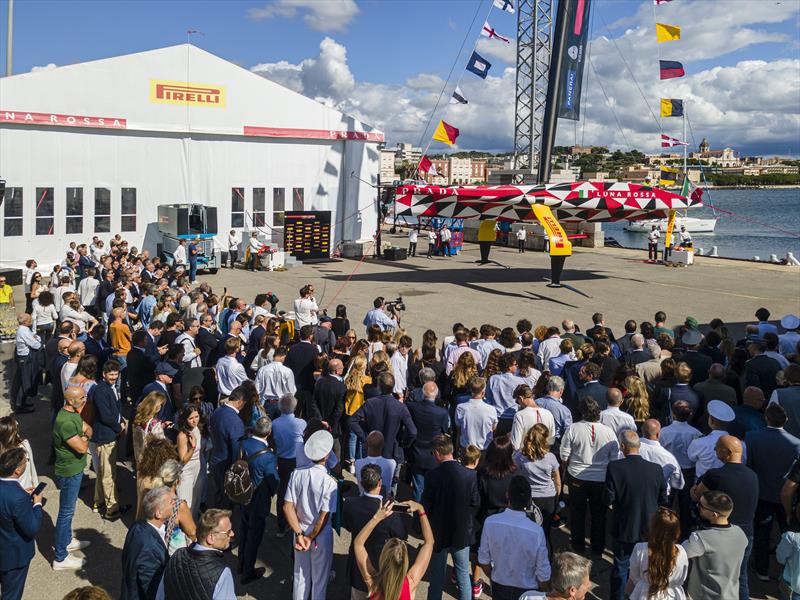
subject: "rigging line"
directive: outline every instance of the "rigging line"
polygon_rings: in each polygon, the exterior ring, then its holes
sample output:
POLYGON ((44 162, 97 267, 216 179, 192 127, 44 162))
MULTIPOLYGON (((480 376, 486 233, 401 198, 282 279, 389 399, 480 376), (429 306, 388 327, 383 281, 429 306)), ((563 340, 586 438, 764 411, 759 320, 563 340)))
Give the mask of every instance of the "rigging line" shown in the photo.
MULTIPOLYGON (((479 0, 477 4, 476 9, 471 22, 467 30, 463 39, 457 55, 451 67, 446 80, 443 85, 433 109, 419 139, 417 146, 420 147, 423 141, 437 109, 455 68, 459 61, 466 42, 471 32, 483 1, 484 0, 479 0)), ((490 12, 492 5, 490 0, 490 12)))
POLYGON ((652 109, 639 83, 624 56, 612 35, 605 18, 601 15, 600 17, 607 31, 609 38, 620 57, 627 70, 634 82, 639 92, 656 124, 661 132, 661 124, 652 109))
POLYGON ((633 148, 629 143, 610 99, 606 92, 601 79, 594 66, 593 61, 589 60, 590 65, 595 74, 596 79, 606 100, 607 105, 611 111, 616 123, 625 143, 626 146, 629 150, 633 148))

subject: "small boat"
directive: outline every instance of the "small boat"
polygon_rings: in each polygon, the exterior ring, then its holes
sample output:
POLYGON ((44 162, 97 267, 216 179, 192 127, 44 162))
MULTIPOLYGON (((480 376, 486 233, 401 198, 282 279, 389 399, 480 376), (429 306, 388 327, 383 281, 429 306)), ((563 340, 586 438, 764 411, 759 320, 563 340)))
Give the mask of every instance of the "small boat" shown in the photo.
MULTIPOLYGON (((705 217, 707 218, 678 216, 675 221, 674 230, 679 231, 684 225, 689 233, 713 233, 717 222, 717 217, 705 217)), ((659 231, 663 233, 667 230, 668 219, 652 219, 632 221, 628 221, 624 228, 627 231, 634 233, 646 233, 650 232, 653 225, 657 226, 659 231)))

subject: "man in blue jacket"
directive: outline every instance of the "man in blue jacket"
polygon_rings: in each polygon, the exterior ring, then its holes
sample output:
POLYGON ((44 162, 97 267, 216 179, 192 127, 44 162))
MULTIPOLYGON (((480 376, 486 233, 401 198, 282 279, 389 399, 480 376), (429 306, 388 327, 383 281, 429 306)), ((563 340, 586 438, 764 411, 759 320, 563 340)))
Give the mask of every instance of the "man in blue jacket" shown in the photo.
POLYGON ((170 392, 172 386, 173 378, 178 374, 178 370, 165 360, 157 364, 154 371, 155 381, 149 383, 142 388, 142 396, 137 400, 136 407, 151 392, 156 391, 165 394, 167 399, 157 414, 157 418, 162 421, 168 421, 173 422, 175 417, 175 413, 178 407, 175 403, 170 392))
POLYGON ((117 440, 124 434, 125 424, 122 419, 120 403, 115 385, 120 373, 120 365, 115 359, 110 359, 103 365, 103 379, 89 391, 89 401, 93 404, 95 418, 92 430, 92 441, 95 445, 98 459, 94 498, 94 507, 98 508, 105 506, 105 520, 117 521, 123 513, 130 509, 130 505, 120 506, 117 501, 115 486, 115 474, 117 454, 117 440))
POLYGON ((234 461, 238 459, 239 453, 240 440, 245 436, 245 429, 243 421, 239 416, 239 411, 243 408, 245 401, 245 393, 241 386, 233 389, 226 403, 219 406, 215 411, 210 420, 210 430, 213 447, 209 462, 211 474, 216 487, 216 498, 215 507, 222 508, 227 508, 230 503, 224 491, 224 477, 226 471, 234 461))
POLYGON ((146 520, 137 521, 129 528, 124 544, 122 554, 122 582, 120 600, 154 600, 169 556, 165 539, 165 523, 171 515, 175 496, 173 492, 164 485, 148 491, 142 500, 142 509, 146 520))
POLYGON ((41 528, 43 514, 41 494, 31 495, 31 490, 24 490, 19 482, 19 478, 26 469, 28 458, 24 448, 13 448, 0 455, 0 549, 0 588, 3 600, 18 600, 22 598, 29 565, 35 553, 35 539, 41 528))
POLYGON ((267 416, 257 419, 252 435, 241 442, 241 449, 249 465, 250 479, 255 491, 250 503, 242 507, 239 554, 239 565, 241 574, 241 583, 245 585, 260 578, 265 572, 264 567, 254 568, 258 550, 264 534, 266 519, 271 507, 272 498, 278 487, 277 458, 270 448, 267 439, 272 433, 272 422, 267 416))

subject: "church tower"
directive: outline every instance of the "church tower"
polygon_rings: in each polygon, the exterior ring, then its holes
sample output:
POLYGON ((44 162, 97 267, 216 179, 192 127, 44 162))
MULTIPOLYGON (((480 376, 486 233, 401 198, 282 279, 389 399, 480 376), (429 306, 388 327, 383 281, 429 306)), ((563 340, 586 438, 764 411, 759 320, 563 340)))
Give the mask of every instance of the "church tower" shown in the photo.
POLYGON ((709 144, 706 138, 704 137, 700 144, 699 148, 699 152, 702 154, 709 152, 710 148, 709 144))

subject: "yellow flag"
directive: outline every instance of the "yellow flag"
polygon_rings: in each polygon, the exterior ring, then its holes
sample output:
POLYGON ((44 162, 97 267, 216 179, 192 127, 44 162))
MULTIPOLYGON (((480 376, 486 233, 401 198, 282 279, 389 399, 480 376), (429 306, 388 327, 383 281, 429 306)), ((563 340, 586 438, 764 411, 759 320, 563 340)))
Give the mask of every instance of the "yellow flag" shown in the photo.
POLYGON ((658 43, 664 42, 680 40, 680 27, 661 23, 656 23, 656 35, 658 43))

